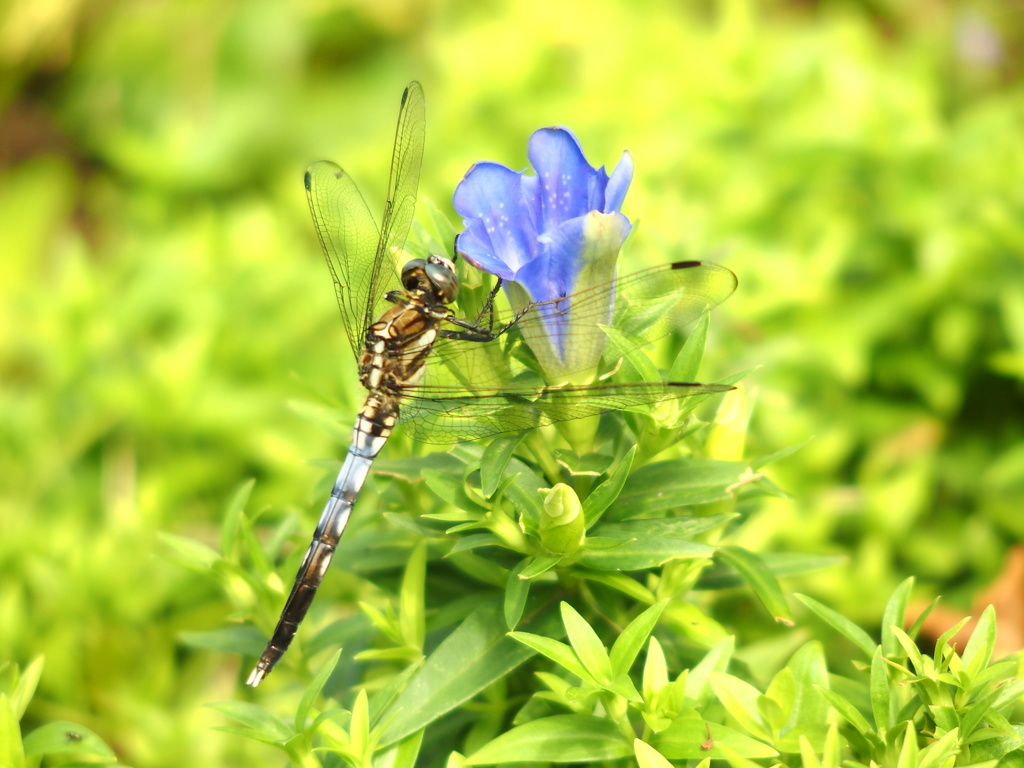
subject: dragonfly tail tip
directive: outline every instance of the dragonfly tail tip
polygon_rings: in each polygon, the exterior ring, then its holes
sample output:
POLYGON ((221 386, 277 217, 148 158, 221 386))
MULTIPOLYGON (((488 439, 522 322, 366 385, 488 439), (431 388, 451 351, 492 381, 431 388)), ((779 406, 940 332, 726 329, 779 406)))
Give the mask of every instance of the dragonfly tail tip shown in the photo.
POLYGON ((253 670, 246 681, 246 685, 256 688, 266 675, 266 671, 258 665, 253 670))

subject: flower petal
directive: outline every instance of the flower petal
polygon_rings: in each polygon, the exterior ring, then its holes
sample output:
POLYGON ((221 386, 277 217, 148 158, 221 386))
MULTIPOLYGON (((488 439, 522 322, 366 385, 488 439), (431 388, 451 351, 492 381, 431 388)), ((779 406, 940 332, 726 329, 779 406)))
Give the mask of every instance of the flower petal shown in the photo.
POLYGON ((571 132, 562 128, 545 128, 535 131, 529 142, 528 157, 537 174, 539 185, 537 197, 541 207, 540 231, 544 232, 551 231, 564 222, 593 210, 590 204, 592 182, 597 172, 589 165, 577 140, 571 132))
POLYGON ((624 151, 622 157, 612 173, 606 188, 604 206, 601 210, 607 213, 613 211, 620 212, 633 175, 633 162, 629 151, 624 151))
MULTIPOLYGON (((622 213, 613 212, 608 214, 593 211, 567 222, 542 237, 543 253, 514 274, 514 285, 523 289, 527 295, 515 303, 554 301, 610 281, 614 277, 617 255, 632 225, 622 213)), ((534 312, 535 321, 545 327, 531 332, 530 346, 550 376, 556 377, 589 369, 598 363, 605 339, 597 324, 611 322, 612 298, 610 294, 608 316, 601 321, 590 314, 582 324, 574 321, 571 306, 554 305, 534 312)))
POLYGON ((483 162, 473 166, 457 187, 454 197, 455 210, 463 217, 467 230, 459 237, 459 249, 475 267, 507 279, 537 254, 537 234, 522 195, 522 175, 496 163, 483 162))

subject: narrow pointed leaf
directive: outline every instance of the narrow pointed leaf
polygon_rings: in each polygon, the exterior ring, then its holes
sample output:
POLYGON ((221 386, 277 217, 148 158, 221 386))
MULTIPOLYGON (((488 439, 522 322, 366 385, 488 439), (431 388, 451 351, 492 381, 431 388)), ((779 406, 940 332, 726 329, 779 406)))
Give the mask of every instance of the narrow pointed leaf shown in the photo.
POLYGON ((495 438, 485 447, 480 465, 481 481, 481 491, 485 497, 491 497, 498 488, 501 482, 502 476, 511 460, 515 450, 524 437, 526 433, 522 432, 514 435, 502 435, 495 438))
MULTIPOLYGON (((76 723, 68 721, 54 721, 41 726, 26 735, 22 746, 26 757, 41 758, 52 753, 73 754, 78 758, 79 763, 85 765, 91 762, 83 758, 90 757, 98 758, 106 763, 115 763, 117 758, 116 754, 95 732, 76 723)), ((4 749, 0 746, 0 755, 4 749)), ((7 763, 0 762, 6 768, 7 763)))
POLYGON ((552 638, 525 632, 509 632, 508 636, 555 662, 571 673, 585 681, 597 683, 582 664, 574 651, 571 647, 552 638))
POLYGON ((873 735, 874 730, 871 725, 855 706, 837 692, 828 689, 818 688, 821 694, 837 712, 863 736, 873 735))
POLYGON ((584 666, 594 678, 603 683, 609 682, 612 676, 611 665, 607 651, 594 630, 578 612, 568 603, 563 602, 560 607, 562 618, 570 644, 584 666))
POLYGON ((888 675, 888 666, 885 662, 879 647, 873 656, 871 666, 869 684, 870 700, 876 729, 882 734, 891 726, 889 721, 890 699, 890 691, 888 675))
POLYGON ((870 636, 861 628, 834 610, 812 598, 801 594, 793 595, 821 619, 831 626, 855 645, 864 653, 867 658, 871 658, 875 651, 876 645, 870 636))
POLYGON ((690 332, 680 352, 673 363, 669 373, 669 379, 673 381, 698 381, 698 375, 703 356, 710 323, 710 313, 705 313, 699 319, 690 332))
POLYGON ((755 594, 775 620, 790 626, 794 623, 778 581, 760 558, 751 551, 736 546, 721 546, 715 556, 737 570, 744 578, 753 590, 755 594))
POLYGON ((296 710, 294 721, 294 726, 297 732, 303 731, 307 726, 306 720, 314 702, 321 692, 328 679, 335 669, 342 654, 340 647, 321 668, 316 675, 304 694, 296 710))
POLYGON ((38 656, 21 672, 8 700, 16 720, 20 720, 24 715, 29 703, 34 696, 44 668, 44 657, 38 656))
POLYGON ((205 705, 223 714, 244 727, 243 730, 229 729, 246 735, 256 740, 274 744, 282 744, 295 736, 296 732, 285 722, 262 707, 248 702, 236 701, 221 701, 205 705))
POLYGON ((520 574, 531 562, 530 558, 526 558, 519 563, 510 571, 505 591, 503 610, 506 626, 510 630, 515 628, 522 616, 529 594, 530 580, 520 578, 520 574))
POLYGON ((964 666, 972 678, 977 678, 991 661, 996 638, 996 632, 995 611, 990 604, 983 612, 964 649, 962 659, 964 666))
POLYGON ((399 625, 403 642, 408 646, 422 652, 425 633, 425 602, 426 562, 426 544, 421 540, 410 553, 403 577, 399 598, 399 625))
POLYGON ((678 718, 666 729, 651 740, 660 753, 671 760, 702 760, 710 758, 727 758, 729 753, 748 759, 773 758, 779 753, 767 744, 743 734, 732 728, 717 723, 704 721, 695 712, 678 718))
POLYGON ((532 649, 507 637, 500 601, 492 601, 476 609, 435 650, 381 719, 388 724, 380 740, 380 746, 387 746, 403 739, 441 717, 517 667, 535 653, 532 649))
POLYGON ((638 768, 673 768, 672 763, 653 747, 647 743, 639 739, 634 739, 634 755, 637 761, 638 768))
POLYGON ((621 492, 628 478, 636 452, 638 446, 633 446, 619 462, 615 469, 605 481, 595 488, 583 502, 583 508, 586 525, 588 530, 599 520, 606 510, 617 498, 621 492))
POLYGON ((635 618, 620 634, 613 645, 610 656, 612 675, 628 674, 636 657, 647 642, 651 634, 667 604, 669 600, 663 600, 649 607, 635 618))
POLYGON ((717 672, 711 675, 710 683, 719 700, 729 713, 748 733, 756 738, 768 741, 771 737, 766 725, 758 709, 757 703, 762 694, 749 683, 728 674, 717 672))
POLYGON ((477 751, 466 760, 466 765, 483 765, 530 762, 561 763, 594 763, 625 758, 633 754, 632 746, 608 720, 586 715, 569 714, 547 717, 518 726, 501 735, 477 751))
POLYGON ((887 604, 884 612, 881 625, 882 644, 882 652, 885 657, 891 658, 900 652, 901 644, 891 631, 891 626, 903 627, 910 592, 913 586, 914 580, 910 577, 902 582, 894 591, 887 604))

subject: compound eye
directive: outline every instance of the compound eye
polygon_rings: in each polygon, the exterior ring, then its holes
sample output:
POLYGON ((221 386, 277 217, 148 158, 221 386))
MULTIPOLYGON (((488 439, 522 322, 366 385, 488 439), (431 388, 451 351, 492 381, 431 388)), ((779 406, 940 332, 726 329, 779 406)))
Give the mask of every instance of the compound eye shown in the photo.
POLYGON ((422 259, 412 259, 403 266, 401 276, 401 281, 404 288, 408 291, 412 291, 416 289, 420 286, 421 276, 427 265, 426 261, 422 259))
POLYGON ((426 264, 425 271, 433 289, 440 300, 446 304, 454 302, 458 295, 459 287, 458 280, 450 264, 438 263, 432 260, 426 264))

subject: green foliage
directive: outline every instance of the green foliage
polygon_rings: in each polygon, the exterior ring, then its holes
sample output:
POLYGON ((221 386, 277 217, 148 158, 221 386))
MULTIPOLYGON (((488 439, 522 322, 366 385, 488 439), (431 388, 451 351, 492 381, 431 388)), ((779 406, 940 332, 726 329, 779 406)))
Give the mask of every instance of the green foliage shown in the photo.
MULTIPOLYGON (((319 765, 307 736, 322 729, 320 753, 335 753, 348 765, 369 766, 377 748, 377 760, 412 765, 426 743, 427 755, 439 748, 425 734, 471 696, 489 687, 500 689, 499 712, 509 704, 508 692, 528 685, 517 667, 537 654, 533 674, 541 684, 510 713, 513 727, 495 736, 492 707, 466 709, 467 756, 448 755, 447 765, 497 765, 529 762, 628 765, 633 757, 642 765, 667 766, 670 760, 724 759, 735 765, 771 757, 776 765, 830 766, 849 765, 952 766, 1014 764, 1024 757, 1024 735, 1006 718, 1024 691, 1013 662, 993 663, 995 613, 988 608, 962 655, 948 643, 958 627, 951 628, 928 657, 896 623, 883 631, 882 644, 874 645, 858 627, 811 599, 804 603, 861 648, 865 659, 846 674, 829 673, 822 645, 815 640, 798 648, 762 689, 728 669, 736 666, 733 638, 724 638, 673 677, 668 659, 689 654, 679 633, 657 631, 671 600, 656 601, 620 629, 609 649, 595 627, 565 601, 558 605, 559 621, 534 622, 543 634, 515 630, 504 637, 500 616, 491 608, 477 609, 432 652, 410 679, 405 672, 396 677, 405 688, 396 698, 391 683, 371 701, 362 690, 349 713, 331 712, 314 718, 307 705, 321 690, 338 657, 323 668, 304 695, 294 730, 254 705, 229 702, 219 708, 245 727, 237 732, 283 747, 296 765, 319 765), (528 651, 516 657, 494 654, 510 638, 528 651)), ((909 580, 890 598, 889 613, 901 624, 909 580)))
MULTIPOLYGON (((579 746, 621 756, 625 721, 641 729, 626 758, 646 767, 709 759, 741 736, 766 744, 790 764, 891 763, 1016 760, 1010 701, 1019 691, 986 658, 992 618, 970 653, 914 654, 892 627, 943 592, 964 612, 1024 534, 1022 265, 1021 6, 1013 0, 829 2, 569 3, 130 3, 11 3, 0 12, 0 657, 4 664, 0 763, 113 761, 149 766, 264 764, 282 759, 265 745, 212 727, 266 728, 293 763, 321 761, 312 744, 358 761, 390 749, 394 765, 446 761, 455 744, 469 758, 532 722, 536 741, 577 733, 579 746), (446 242, 451 191, 472 162, 487 158, 523 167, 526 137, 539 125, 566 124, 580 136, 592 162, 611 164, 629 148, 637 171, 624 211, 642 222, 623 257, 626 272, 671 258, 712 257, 739 274, 740 289, 682 349, 674 338, 650 362, 680 378, 712 380, 756 368, 707 427, 661 430, 649 414, 624 414, 596 457, 581 434, 515 436, 432 455, 400 438, 387 448, 307 625, 249 716, 206 702, 248 703, 238 677, 264 643, 346 442, 360 396, 313 233, 300 186, 304 166, 320 157, 341 161, 379 211, 395 98, 414 76, 428 93, 428 143, 418 215, 423 242, 446 242), (576 648, 558 606, 570 603, 614 661, 619 634, 668 599, 626 679, 583 678, 507 634, 510 629, 576 648), (571 471, 586 525, 581 546, 545 546, 540 489, 562 480, 571 471), (826 665, 829 723, 788 742, 782 722, 820 723, 795 705, 826 665), (808 625, 779 599, 797 585, 824 624, 808 625), (883 599, 912 572, 918 584, 887 608, 883 599)), ((772 761, 730 746, 735 764, 772 761)))
POLYGON ((36 728, 21 738, 19 724, 35 693, 43 671, 43 659, 37 658, 23 672, 7 661, 0 665, 0 763, 7 768, 34 768, 43 764, 45 758, 53 762, 79 761, 96 765, 116 763, 115 753, 95 732, 80 724, 62 720, 52 721, 36 728))

